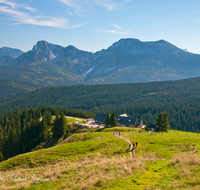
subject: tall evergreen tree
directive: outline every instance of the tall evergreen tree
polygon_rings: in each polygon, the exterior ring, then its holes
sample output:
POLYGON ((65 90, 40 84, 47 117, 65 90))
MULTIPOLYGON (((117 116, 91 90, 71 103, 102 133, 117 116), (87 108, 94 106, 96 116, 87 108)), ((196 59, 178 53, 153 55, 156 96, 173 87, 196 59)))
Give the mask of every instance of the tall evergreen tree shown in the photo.
POLYGON ((48 126, 47 119, 45 115, 44 114, 42 119, 41 126, 41 135, 42 141, 45 141, 47 139, 48 133, 48 126))
POLYGON ((166 132, 170 126, 169 124, 168 113, 164 112, 166 113, 162 113, 162 112, 157 115, 156 123, 154 123, 158 126, 158 130, 161 131, 166 132))
POLYGON ((67 121, 63 112, 62 111, 61 116, 59 120, 59 137, 63 137, 61 136, 66 135, 66 133, 67 121))
POLYGON ((55 138, 59 138, 65 135, 66 135, 66 129, 68 134, 69 134, 69 130, 67 126, 67 118, 66 120, 65 116, 63 112, 61 112, 61 116, 59 117, 57 113, 56 118, 54 122, 54 130, 53 128, 54 136, 55 138))
POLYGON ((117 126, 117 120, 116 119, 115 112, 112 112, 110 120, 110 124, 112 127, 117 126))
POLYGON ((110 124, 110 114, 108 110, 105 120, 105 126, 109 126, 110 124))

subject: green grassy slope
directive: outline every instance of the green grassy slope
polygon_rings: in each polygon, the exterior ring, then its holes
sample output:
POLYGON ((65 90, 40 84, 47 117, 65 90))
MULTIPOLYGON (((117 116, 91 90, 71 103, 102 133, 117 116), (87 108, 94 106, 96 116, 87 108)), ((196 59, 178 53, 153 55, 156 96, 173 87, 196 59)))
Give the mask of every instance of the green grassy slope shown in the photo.
POLYGON ((173 131, 166 133, 159 133, 155 134, 143 132, 132 131, 122 132, 122 136, 132 141, 138 141, 138 147, 136 150, 136 157, 130 160, 127 142, 123 139, 113 136, 113 132, 105 132, 101 132, 77 134, 67 139, 60 145, 50 148, 20 155, 0 163, 0 174, 2 178, 0 182, 2 189, 84 189, 162 189, 199 189, 200 185, 200 178, 198 174, 200 170, 200 156, 198 151, 200 147, 200 136, 196 133, 189 133, 173 131))

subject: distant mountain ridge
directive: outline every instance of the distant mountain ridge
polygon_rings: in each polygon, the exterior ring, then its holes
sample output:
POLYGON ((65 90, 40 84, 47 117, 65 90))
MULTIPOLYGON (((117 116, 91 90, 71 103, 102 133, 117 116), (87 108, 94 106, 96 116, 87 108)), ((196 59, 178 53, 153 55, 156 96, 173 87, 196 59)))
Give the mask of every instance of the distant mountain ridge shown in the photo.
MULTIPOLYGON (((130 38, 126 39, 122 39, 112 45, 108 48, 94 53, 80 50, 75 47, 70 45, 65 47, 49 43, 45 41, 38 41, 31 50, 21 55, 17 58, 7 62, 8 68, 0 68, 0 75, 4 78, 15 80, 30 82, 34 84, 45 86, 81 84, 90 84, 103 83, 107 84, 118 83, 147 82, 153 81, 174 80, 196 77, 200 76, 200 55, 187 52, 166 41, 162 40, 151 42, 143 42, 137 39, 130 38)), ((1 63, 4 67, 6 64, 1 63)))
POLYGON ((6 47, 2 47, 1 49, 0 47, 0 57, 3 56, 7 56, 11 57, 16 58, 23 54, 24 52, 18 49, 6 47))

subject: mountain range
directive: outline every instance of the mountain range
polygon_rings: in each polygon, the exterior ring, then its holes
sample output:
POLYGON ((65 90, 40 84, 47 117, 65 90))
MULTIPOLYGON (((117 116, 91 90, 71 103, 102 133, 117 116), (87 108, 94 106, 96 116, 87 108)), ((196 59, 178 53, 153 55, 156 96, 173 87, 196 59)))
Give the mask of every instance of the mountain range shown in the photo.
POLYGON ((145 82, 155 81, 174 80, 196 77, 200 76, 200 55, 187 52, 166 41, 162 40, 151 42, 143 42, 137 39, 128 38, 130 39, 122 39, 116 42, 106 49, 94 53, 80 50, 73 46, 72 45, 65 47, 49 43, 45 41, 38 41, 30 51, 23 53, 16 58, 6 57, 4 56, 0 57, 0 76, 7 79, 24 82, 27 82, 41 86, 53 86, 82 84, 92 84, 103 83, 107 84, 120 83, 145 82))

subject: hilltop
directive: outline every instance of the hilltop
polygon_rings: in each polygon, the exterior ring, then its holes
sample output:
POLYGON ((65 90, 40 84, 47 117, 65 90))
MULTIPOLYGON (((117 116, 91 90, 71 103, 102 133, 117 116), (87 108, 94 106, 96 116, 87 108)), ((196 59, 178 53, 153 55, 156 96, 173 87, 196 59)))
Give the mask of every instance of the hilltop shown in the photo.
POLYGON ((132 131, 120 134, 132 142, 138 141, 138 147, 136 150, 136 157, 130 160, 129 153, 129 147, 126 141, 115 136, 113 136, 113 132, 108 132, 82 133, 71 136, 63 142, 54 147, 19 155, 1 163, 0 164, 0 175, 4 177, 0 182, 2 189, 17 189, 21 188, 28 189, 111 189, 139 189, 143 190, 148 189, 199 189, 199 178, 198 173, 200 160, 199 151, 200 138, 197 133, 188 133, 177 131, 170 131, 167 133, 156 133, 152 134, 144 132, 132 131), (12 175, 12 180, 9 176, 12 175))

